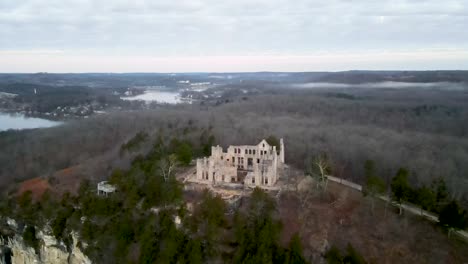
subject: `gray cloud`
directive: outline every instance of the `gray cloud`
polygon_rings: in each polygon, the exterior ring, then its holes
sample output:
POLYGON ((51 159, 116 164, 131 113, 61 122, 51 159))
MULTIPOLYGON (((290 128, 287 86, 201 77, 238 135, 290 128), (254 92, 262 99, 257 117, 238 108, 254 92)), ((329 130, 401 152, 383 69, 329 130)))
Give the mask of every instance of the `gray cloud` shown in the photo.
POLYGON ((310 55, 320 51, 359 52, 370 50, 381 50, 396 51, 416 49, 468 49, 468 35, 465 30, 468 25, 468 0, 450 0, 446 1, 426 0, 422 1, 410 0, 380 1, 367 0, 353 1, 335 0, 323 1, 301 0, 292 1, 282 0, 234 0, 230 1, 206 0, 113 1, 69 0, 26 0, 22 1, 2 0, 0 6, 0 50, 63 50, 68 53, 77 54, 176 56, 273 54, 286 55, 310 55))

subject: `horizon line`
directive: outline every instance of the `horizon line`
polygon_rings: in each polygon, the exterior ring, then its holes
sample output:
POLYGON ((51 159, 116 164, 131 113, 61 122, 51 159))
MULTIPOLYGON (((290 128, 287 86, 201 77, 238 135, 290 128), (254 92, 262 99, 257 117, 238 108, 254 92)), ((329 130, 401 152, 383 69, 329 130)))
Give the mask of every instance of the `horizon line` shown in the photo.
POLYGON ((261 73, 334 73, 357 72, 468 72, 468 69, 433 69, 429 70, 413 69, 401 69, 397 70, 391 69, 374 70, 366 69, 353 69, 351 70, 340 70, 332 71, 328 70, 320 71, 267 71, 263 70, 255 71, 193 71, 170 71, 166 72, 160 71, 138 71, 120 72, 116 71, 110 72, 101 71, 89 72, 49 72, 45 71, 29 72, 0 72, 0 74, 238 74, 261 73))

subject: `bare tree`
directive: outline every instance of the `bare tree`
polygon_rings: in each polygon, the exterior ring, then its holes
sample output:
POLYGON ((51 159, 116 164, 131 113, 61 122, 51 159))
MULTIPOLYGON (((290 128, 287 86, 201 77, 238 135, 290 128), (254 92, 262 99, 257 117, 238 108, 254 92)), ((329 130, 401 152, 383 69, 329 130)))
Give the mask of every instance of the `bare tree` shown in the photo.
POLYGON ((172 154, 160 160, 159 165, 160 170, 162 175, 164 179, 164 181, 168 181, 174 170, 177 165, 177 158, 175 154, 172 154))
POLYGON ((328 178, 327 173, 329 172, 330 168, 330 164, 326 156, 324 155, 320 155, 310 162, 308 174, 315 179, 317 189, 319 189, 323 191, 326 191, 328 183, 328 178))

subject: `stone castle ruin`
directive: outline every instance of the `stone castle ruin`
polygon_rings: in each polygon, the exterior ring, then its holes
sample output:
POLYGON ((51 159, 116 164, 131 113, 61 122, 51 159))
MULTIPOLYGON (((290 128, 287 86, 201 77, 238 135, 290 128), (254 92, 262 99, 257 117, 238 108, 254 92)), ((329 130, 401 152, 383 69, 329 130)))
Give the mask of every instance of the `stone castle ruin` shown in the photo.
POLYGON ((219 146, 212 146, 211 152, 211 156, 197 159, 196 176, 197 181, 213 185, 226 183, 235 184, 243 184, 249 186, 274 186, 279 178, 279 171, 284 167, 284 147, 283 138, 280 141, 280 148, 278 151, 275 146, 271 146, 266 140, 262 140, 259 144, 255 145, 231 146, 227 147, 227 152, 223 152, 223 148, 219 146))

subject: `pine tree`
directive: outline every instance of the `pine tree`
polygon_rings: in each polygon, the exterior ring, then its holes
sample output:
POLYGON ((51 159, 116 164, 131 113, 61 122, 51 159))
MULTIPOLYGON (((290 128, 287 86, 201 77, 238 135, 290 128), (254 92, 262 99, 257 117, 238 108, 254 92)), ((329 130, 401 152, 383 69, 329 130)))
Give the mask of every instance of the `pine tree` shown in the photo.
POLYGON ((451 202, 444 207, 442 209, 439 215, 439 221, 440 223, 448 228, 448 236, 450 237, 451 232, 454 230, 464 229, 467 225, 466 217, 466 213, 459 205, 456 200, 452 200, 451 202))
POLYGON ((411 190, 408 181, 408 174, 409 174, 407 170, 403 168, 400 168, 397 173, 395 177, 393 177, 391 183, 391 187, 393 195, 393 199, 401 206, 399 208, 400 212, 398 213, 402 214, 402 203, 408 199, 409 194, 411 190))

